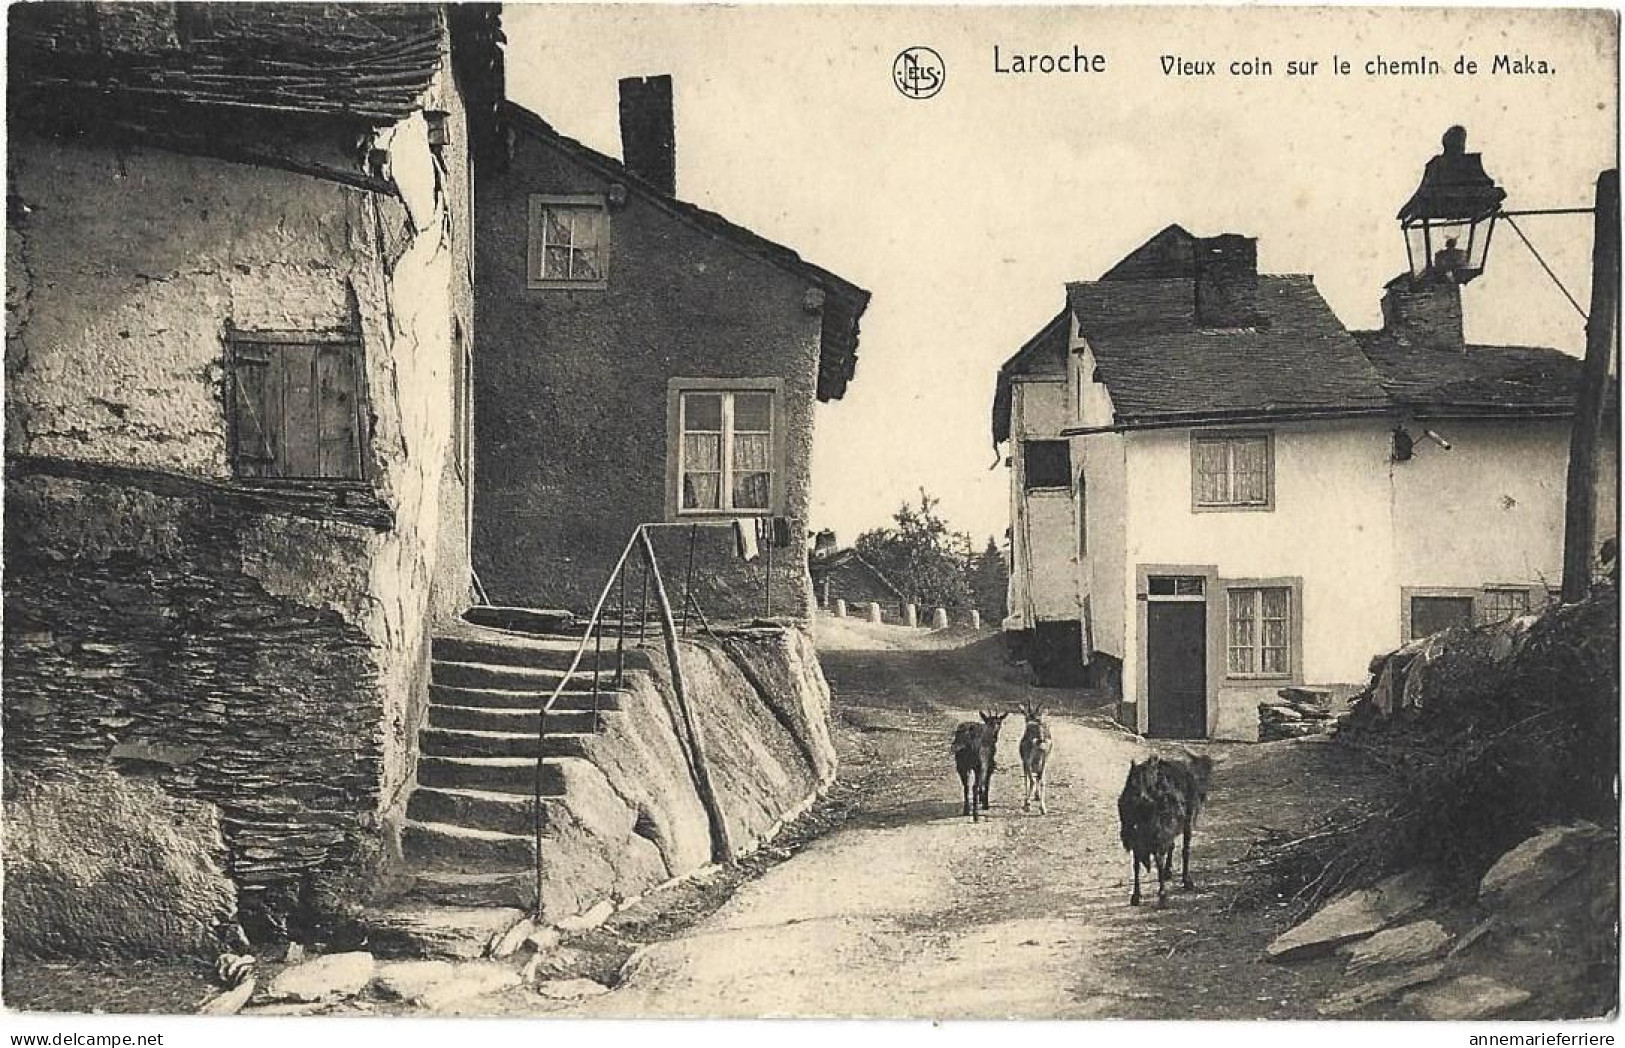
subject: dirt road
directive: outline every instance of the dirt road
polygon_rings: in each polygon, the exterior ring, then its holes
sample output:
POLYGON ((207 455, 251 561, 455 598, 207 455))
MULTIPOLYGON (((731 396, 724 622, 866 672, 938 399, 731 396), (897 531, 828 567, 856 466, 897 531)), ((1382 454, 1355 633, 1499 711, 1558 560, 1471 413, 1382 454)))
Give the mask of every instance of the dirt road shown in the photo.
MULTIPOLYGON (((1171 960, 1180 948, 1180 924, 1215 904, 1211 893, 1176 893, 1165 908, 1127 906, 1129 865, 1119 843, 1115 799, 1130 759, 1145 752, 1143 743, 1083 710, 1077 694, 1033 691, 989 649, 997 638, 935 634, 837 621, 823 623, 819 646, 840 717, 850 729, 846 773, 869 776, 870 797, 861 816, 740 889, 723 907, 678 937, 647 946, 631 959, 619 988, 577 1013, 612 1016, 795 1016, 1088 1018, 1170 1014, 1168 995, 1187 983, 1171 960), (1054 713, 1049 815, 1021 810, 1020 714, 1005 723, 990 816, 977 824, 964 817, 948 750, 952 727, 979 707, 1009 709, 1037 694, 1078 706, 1054 713), (1152 943, 1169 971, 1148 979, 1135 974, 1152 943)), ((1275 999, 1247 994, 1246 1015, 1276 1013, 1275 999)))

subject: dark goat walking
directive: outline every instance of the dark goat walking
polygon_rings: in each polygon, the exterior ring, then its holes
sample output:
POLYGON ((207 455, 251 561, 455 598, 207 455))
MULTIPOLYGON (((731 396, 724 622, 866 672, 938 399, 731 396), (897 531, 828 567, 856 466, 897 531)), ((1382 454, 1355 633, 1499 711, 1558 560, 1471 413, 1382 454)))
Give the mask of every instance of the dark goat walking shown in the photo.
POLYGON ((1118 802, 1122 844, 1133 856, 1134 882, 1131 905, 1141 904, 1140 874, 1142 865, 1148 872, 1156 862, 1159 902, 1165 900, 1168 882, 1172 879, 1172 854, 1175 843, 1183 837, 1183 889, 1194 889, 1189 873, 1190 844, 1195 821, 1205 800, 1211 776, 1212 760, 1206 756, 1191 756, 1185 761, 1154 756, 1132 764, 1118 802))
POLYGON ((956 767, 964 793, 963 814, 972 816, 973 821, 979 821, 981 811, 987 809, 990 780, 995 767, 995 753, 999 729, 1007 713, 979 712, 980 721, 962 722, 957 726, 952 747, 956 767))

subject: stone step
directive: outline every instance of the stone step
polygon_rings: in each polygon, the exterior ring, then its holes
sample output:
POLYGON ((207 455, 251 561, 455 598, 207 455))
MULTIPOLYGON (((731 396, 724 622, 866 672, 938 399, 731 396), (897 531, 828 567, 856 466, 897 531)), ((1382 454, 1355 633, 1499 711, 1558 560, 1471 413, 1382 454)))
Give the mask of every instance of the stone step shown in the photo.
POLYGON ((449 906, 514 907, 530 910, 534 903, 536 891, 534 870, 508 871, 464 873, 422 869, 413 873, 411 887, 405 892, 405 898, 422 900, 449 906))
POLYGON ((534 868, 536 852, 534 836, 454 826, 450 824, 407 821, 402 830, 403 856, 417 870, 437 870, 470 873, 526 870, 534 868))
MULTIPOLYGON (((565 670, 530 667, 436 660, 431 663, 431 683, 462 688, 551 692, 565 676, 565 670)), ((593 675, 590 669, 581 669, 570 677, 570 690, 591 690, 593 675)), ((613 686, 614 670, 612 666, 598 672, 600 689, 613 686)))
POLYGON ((524 633, 543 634, 552 633, 569 626, 574 620, 572 613, 563 610, 486 606, 469 608, 463 615, 464 620, 475 625, 524 633))
MULTIPOLYGON (((536 784, 536 761, 522 757, 452 757, 424 755, 418 760, 418 785, 434 788, 482 790, 531 796, 536 784)), ((543 797, 558 797, 564 794, 564 774, 556 763, 543 762, 541 769, 541 788, 543 797)))
MULTIPOLYGON (((439 636, 433 640, 432 653, 435 661, 562 670, 567 670, 581 647, 579 638, 531 637, 497 633, 470 633, 439 636)), ((613 671, 619 659, 625 669, 649 669, 651 664, 648 651, 629 646, 618 654, 612 639, 607 638, 601 651, 590 643, 582 653, 580 667, 590 670, 596 656, 600 670, 613 671)))
MULTIPOLYGON (((552 690, 488 688, 469 688, 438 684, 432 684, 430 690, 431 711, 435 705, 535 711, 545 704, 552 694, 552 690)), ((580 690, 574 688, 561 692, 552 712, 593 710, 595 701, 590 690, 580 690)), ((596 702, 600 710, 616 710, 621 708, 623 693, 607 688, 599 690, 596 702)))
MULTIPOLYGON (((433 704, 428 709, 429 727, 459 730, 499 732, 535 736, 539 717, 534 709, 519 709, 475 707, 433 704)), ((585 734, 600 730, 607 714, 601 711, 596 718, 592 710, 560 710, 556 708, 548 714, 547 727, 549 734, 585 734)))
MULTIPOLYGON (((535 834, 534 802, 532 796, 482 790, 425 788, 421 786, 414 790, 408 804, 407 819, 421 823, 442 823, 469 828, 516 834, 535 834)), ((542 825, 545 830, 551 809, 545 801, 541 807, 542 825)))
MULTIPOLYGON (((538 752, 538 739, 534 734, 457 730, 431 727, 420 730, 420 752, 426 756, 455 757, 513 757, 534 758, 538 752)), ((556 734, 550 731, 540 746, 540 752, 547 757, 582 757, 586 755, 585 741, 591 734, 556 734)))

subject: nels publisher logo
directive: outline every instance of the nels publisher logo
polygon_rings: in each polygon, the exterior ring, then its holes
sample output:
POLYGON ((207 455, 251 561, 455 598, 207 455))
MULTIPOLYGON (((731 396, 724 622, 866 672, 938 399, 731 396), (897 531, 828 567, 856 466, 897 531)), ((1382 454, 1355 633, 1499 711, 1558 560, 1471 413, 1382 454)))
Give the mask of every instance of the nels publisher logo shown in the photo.
POLYGON ((930 98, 940 91, 945 81, 946 73, 945 65, 940 55, 930 47, 917 46, 906 49, 898 54, 893 64, 893 84, 907 98, 917 99, 930 98))

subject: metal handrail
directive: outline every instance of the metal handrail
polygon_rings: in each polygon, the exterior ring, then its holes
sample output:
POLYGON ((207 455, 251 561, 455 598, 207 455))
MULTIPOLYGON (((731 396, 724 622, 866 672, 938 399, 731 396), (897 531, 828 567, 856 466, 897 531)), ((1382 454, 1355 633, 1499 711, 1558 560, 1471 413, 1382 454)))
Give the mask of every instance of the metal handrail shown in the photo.
MULTIPOLYGON (((542 847, 543 827, 542 786, 547 717, 578 672, 590 641, 595 647, 592 688, 594 730, 602 717, 599 703, 602 656, 601 620, 609 596, 619 582, 620 602, 617 629, 616 686, 621 687, 624 671, 624 646, 626 629, 625 568, 634 547, 641 545, 646 560, 642 616, 639 623, 639 644, 643 641, 648 614, 649 587, 652 579, 662 610, 662 625, 680 704, 692 747, 699 747, 697 728, 691 721, 683 698, 676 652, 677 636, 648 532, 663 527, 735 526, 732 520, 709 521, 644 522, 634 529, 599 595, 570 664, 544 704, 538 710, 537 749, 533 787, 533 821, 536 875, 536 912, 541 913, 543 880, 542 847)), ((708 815, 712 817, 714 851, 731 852, 725 824, 721 825, 701 753, 696 753, 694 770, 708 815)), ((691 592, 685 592, 685 613, 691 602, 709 634, 710 627, 691 592)))

